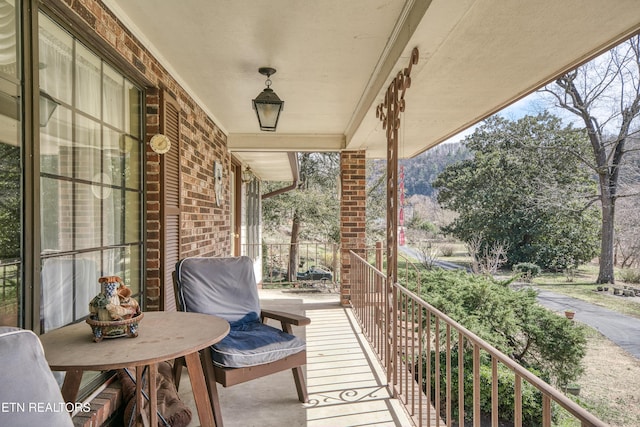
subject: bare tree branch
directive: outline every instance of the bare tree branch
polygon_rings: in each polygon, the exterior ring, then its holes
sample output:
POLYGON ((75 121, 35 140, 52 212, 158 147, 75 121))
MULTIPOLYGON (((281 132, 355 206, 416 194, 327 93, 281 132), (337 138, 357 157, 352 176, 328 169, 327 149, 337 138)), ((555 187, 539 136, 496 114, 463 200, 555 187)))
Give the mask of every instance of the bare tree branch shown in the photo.
POLYGON ((542 91, 552 95, 559 107, 580 118, 585 127, 592 147, 593 161, 585 161, 584 156, 578 156, 584 163, 596 171, 598 176, 602 214, 602 239, 598 283, 613 283, 614 247, 615 202, 619 198, 631 198, 638 196, 636 192, 620 194, 627 182, 633 182, 633 178, 623 172, 634 163, 625 163, 624 159, 630 153, 640 150, 638 146, 631 148, 626 147, 633 136, 640 132, 640 126, 634 126, 640 114, 640 36, 636 35, 602 56, 556 79, 555 86, 549 85, 542 91), (614 127, 617 129, 608 133, 614 137, 607 136, 606 130, 614 127))

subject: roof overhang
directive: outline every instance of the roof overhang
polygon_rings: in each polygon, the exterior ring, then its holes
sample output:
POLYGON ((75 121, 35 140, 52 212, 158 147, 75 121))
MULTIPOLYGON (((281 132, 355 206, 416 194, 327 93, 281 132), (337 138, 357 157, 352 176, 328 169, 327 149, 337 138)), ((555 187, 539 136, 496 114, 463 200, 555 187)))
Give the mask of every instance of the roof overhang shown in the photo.
POLYGON ((401 122, 399 156, 412 157, 447 139, 519 99, 563 73, 606 50, 640 30, 640 15, 637 0, 547 0, 525 1, 484 0, 325 0, 321 2, 302 2, 298 0, 270 0, 159 2, 152 0, 105 0, 105 2, 228 135, 229 150, 266 180, 282 180, 285 174, 265 165, 285 165, 283 152, 366 150, 368 157, 386 157, 386 134, 375 114, 375 107, 382 102, 386 88, 398 72, 407 65, 412 48, 417 47, 421 57, 412 72, 412 85, 405 94, 406 109, 401 122), (276 68, 271 86, 286 103, 276 132, 259 132, 251 101, 264 87, 264 78, 257 70, 264 65, 276 68))

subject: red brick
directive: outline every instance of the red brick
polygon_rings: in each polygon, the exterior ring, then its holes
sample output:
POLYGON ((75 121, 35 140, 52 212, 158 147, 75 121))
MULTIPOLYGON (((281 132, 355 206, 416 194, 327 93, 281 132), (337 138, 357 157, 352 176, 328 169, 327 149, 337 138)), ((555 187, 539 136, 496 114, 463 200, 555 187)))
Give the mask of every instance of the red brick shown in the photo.
POLYGON ((366 166, 365 151, 341 152, 341 184, 340 231, 342 246, 341 255, 341 304, 349 304, 350 296, 350 262, 349 251, 364 248, 365 242, 365 231, 364 227, 366 211, 366 190, 365 186, 366 166))

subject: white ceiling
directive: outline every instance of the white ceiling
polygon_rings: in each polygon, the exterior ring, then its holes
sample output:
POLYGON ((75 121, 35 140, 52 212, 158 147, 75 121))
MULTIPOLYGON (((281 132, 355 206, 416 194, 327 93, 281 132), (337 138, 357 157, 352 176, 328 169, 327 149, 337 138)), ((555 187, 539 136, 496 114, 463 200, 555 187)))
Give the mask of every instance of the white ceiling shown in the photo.
POLYGON ((382 102, 386 88, 394 76, 408 64, 410 51, 417 46, 421 55, 412 72, 412 85, 406 92, 406 111, 402 117, 400 156, 409 158, 443 141, 511 103, 562 73, 640 30, 640 7, 637 0, 528 0, 432 0, 186 0, 182 1, 128 0, 105 0, 105 4, 117 15, 210 114, 227 135, 230 150, 262 178, 272 180, 292 180, 287 151, 366 150, 369 157, 386 157, 386 138, 380 122, 375 116, 375 107, 382 102), (286 103, 276 132, 260 132, 250 103, 264 87, 265 78, 256 71, 263 66, 275 67, 272 88, 286 103))

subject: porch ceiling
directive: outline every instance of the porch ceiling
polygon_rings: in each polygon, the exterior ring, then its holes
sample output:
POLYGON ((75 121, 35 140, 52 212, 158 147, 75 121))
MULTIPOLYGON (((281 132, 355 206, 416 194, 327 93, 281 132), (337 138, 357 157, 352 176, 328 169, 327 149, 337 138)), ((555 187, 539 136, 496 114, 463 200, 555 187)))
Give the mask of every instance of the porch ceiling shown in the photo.
POLYGON ((383 99, 384 91, 397 72, 407 65, 411 48, 418 47, 421 58, 412 73, 412 86, 406 93, 407 108, 403 118, 400 157, 411 157, 443 141, 533 91, 556 76, 590 58, 640 30, 640 15, 637 0, 547 0, 525 1, 479 0, 325 0, 321 1, 279 0, 193 0, 186 2, 143 0, 104 0, 107 5, 156 56, 227 133, 229 147, 263 179, 283 179, 283 173, 273 171, 276 164, 288 169, 287 151, 367 150, 368 157, 386 157, 386 138, 380 122, 375 118, 375 108, 383 99), (279 70, 272 77, 274 91, 286 102, 276 133, 259 132, 251 101, 264 87, 265 78, 256 71, 260 66, 270 66, 279 70))

